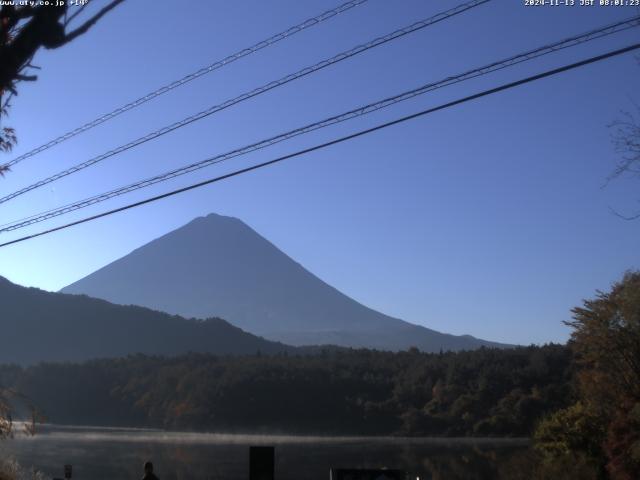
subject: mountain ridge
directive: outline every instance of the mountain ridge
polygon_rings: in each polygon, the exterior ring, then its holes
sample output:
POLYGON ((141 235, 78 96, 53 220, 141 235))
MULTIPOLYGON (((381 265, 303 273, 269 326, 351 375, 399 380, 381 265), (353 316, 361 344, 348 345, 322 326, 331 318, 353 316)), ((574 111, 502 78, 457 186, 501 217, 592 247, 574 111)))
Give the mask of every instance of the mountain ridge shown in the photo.
POLYGON ((192 352, 220 354, 255 354, 258 350, 266 354, 297 351, 294 347, 256 337, 219 318, 197 319, 188 319, 138 306, 124 306, 82 295, 72 295, 19 286, 0 276, 0 304, 2 308, 0 317, 3 345, 0 351, 0 363, 34 364, 39 362, 70 361, 75 362, 98 358, 120 357, 133 354, 162 355, 170 356, 192 352))

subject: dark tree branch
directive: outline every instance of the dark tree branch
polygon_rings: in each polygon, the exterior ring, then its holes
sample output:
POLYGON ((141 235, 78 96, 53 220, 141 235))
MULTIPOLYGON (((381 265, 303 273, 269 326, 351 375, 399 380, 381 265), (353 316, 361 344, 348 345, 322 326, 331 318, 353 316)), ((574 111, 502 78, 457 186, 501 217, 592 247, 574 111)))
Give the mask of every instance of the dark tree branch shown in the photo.
MULTIPOLYGON (((2 95, 8 93, 10 97, 17 94, 16 84, 22 81, 35 81, 38 77, 27 72, 31 68, 39 68, 32 65, 32 60, 39 48, 55 49, 67 44, 85 33, 103 17, 125 0, 112 0, 78 28, 68 33, 65 28, 85 9, 86 4, 81 7, 68 18, 68 2, 58 5, 22 6, 6 5, 0 6, 0 118, 6 116, 9 105, 8 99, 2 104, 2 95)), ((13 128, 0 128, 0 151, 11 151, 17 140, 13 128)), ((0 177, 9 170, 0 166, 0 177)))
POLYGON ((65 44, 71 41, 77 37, 87 32, 97 21, 114 8, 125 0, 113 0, 92 17, 79 27, 71 32, 65 35, 65 44))
POLYGON ((6 19, 6 23, 2 26, 8 31, 14 28, 22 20, 31 17, 34 13, 33 7, 28 6, 24 6, 17 9, 15 6, 3 6, 0 12, 0 18, 6 19))
MULTIPOLYGON (((0 91, 11 90, 15 91, 14 82, 25 79, 17 77, 28 64, 40 47, 51 49, 58 48, 70 42, 86 32, 98 22, 101 18, 125 0, 113 0, 76 29, 68 33, 65 32, 65 24, 61 23, 67 11, 68 5, 53 6, 25 7, 18 9, 14 7, 3 7, 0 11, 0 91), (11 32, 17 24, 22 19, 28 19, 19 32, 11 32)), ((77 12, 70 18, 75 18, 77 12)))
POLYGON ((639 213, 632 215, 624 215, 620 213, 614 209, 610 207, 609 208, 610 212, 616 216, 622 219, 629 221, 636 220, 640 218, 640 213, 639 213))
POLYGON ((65 27, 69 25, 78 15, 82 13, 83 10, 87 7, 88 3, 83 4, 85 5, 80 6, 75 13, 70 16, 65 22, 65 27))
POLYGON ((35 75, 27 75, 20 74, 16 75, 16 80, 23 81, 36 81, 38 77, 35 75))

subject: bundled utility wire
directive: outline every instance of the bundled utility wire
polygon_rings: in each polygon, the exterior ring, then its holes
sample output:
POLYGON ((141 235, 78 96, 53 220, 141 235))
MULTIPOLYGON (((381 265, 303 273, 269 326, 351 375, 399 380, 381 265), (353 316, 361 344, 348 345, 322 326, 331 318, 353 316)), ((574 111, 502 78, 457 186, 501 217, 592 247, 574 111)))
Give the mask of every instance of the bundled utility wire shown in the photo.
POLYGON ((304 21, 253 45, 212 63, 175 81, 161 87, 139 98, 66 133, 6 163, 1 166, 9 168, 54 146, 110 120, 125 112, 130 110, 201 77, 238 60, 273 45, 302 31, 319 24, 368 1, 369 0, 351 0, 336 7, 304 21))
POLYGON ((640 25, 640 16, 636 16, 617 22, 531 50, 438 81, 425 84, 419 87, 342 113, 262 140, 240 148, 180 167, 92 197, 8 223, 0 226, 0 232, 8 232, 22 228, 129 193, 225 161, 325 127, 346 121, 390 106, 447 86, 494 72, 564 49, 578 45, 626 30, 640 25))
POLYGON ((261 86, 224 102, 213 106, 165 127, 154 131, 116 148, 71 167, 0 198, 0 205, 26 193, 73 174, 119 154, 219 112, 237 104, 304 77, 325 68, 353 57, 369 50, 453 17, 490 1, 491 0, 472 0, 428 18, 419 21, 341 53, 261 86))
POLYGON ((124 211, 154 202, 198 188, 215 183, 259 169, 274 165, 278 163, 335 145, 396 125, 439 111, 487 96, 552 76, 640 49, 640 42, 631 45, 580 61, 527 77, 464 97, 399 118, 320 144, 264 162, 168 192, 117 208, 87 217, 62 225, 19 238, 0 244, 0 248, 25 241, 92 221, 124 211))

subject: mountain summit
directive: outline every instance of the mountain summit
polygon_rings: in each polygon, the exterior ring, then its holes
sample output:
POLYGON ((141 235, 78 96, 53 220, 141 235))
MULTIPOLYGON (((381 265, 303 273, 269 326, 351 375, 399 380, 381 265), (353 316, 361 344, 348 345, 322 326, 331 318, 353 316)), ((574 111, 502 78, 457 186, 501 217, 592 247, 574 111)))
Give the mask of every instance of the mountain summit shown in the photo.
POLYGON ((414 346, 424 351, 472 349, 482 346, 504 346, 465 335, 459 336, 445 334, 390 317, 360 304, 316 277, 244 223, 235 218, 213 214, 201 217, 135 250, 129 254, 63 289, 64 293, 84 294, 119 304, 139 305, 189 318, 220 317, 245 330, 269 339, 296 345, 327 344, 395 350, 405 349, 414 346))

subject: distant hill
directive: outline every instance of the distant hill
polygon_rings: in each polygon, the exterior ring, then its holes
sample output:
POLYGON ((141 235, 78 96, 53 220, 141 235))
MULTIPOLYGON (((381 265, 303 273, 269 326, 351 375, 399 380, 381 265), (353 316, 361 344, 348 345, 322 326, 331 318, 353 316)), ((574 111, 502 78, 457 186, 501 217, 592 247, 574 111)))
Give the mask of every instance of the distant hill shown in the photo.
POLYGON ((136 353, 174 355, 190 352, 205 352, 217 354, 254 354, 258 351, 270 353, 295 350, 290 347, 263 339, 247 333, 221 319, 190 320, 141 307, 115 305, 106 301, 82 296, 47 292, 37 289, 18 286, 0 276, 0 363, 32 364, 42 361, 80 361, 94 358, 123 356, 136 353))
POLYGON ((242 329, 264 337, 294 345, 329 344, 344 346, 399 350, 414 346, 424 351, 473 349, 482 346, 500 347, 505 345, 478 339, 467 335, 459 336, 445 334, 382 314, 355 301, 319 279, 241 221, 235 218, 212 214, 194 220, 186 225, 155 240, 63 289, 65 293, 80 293, 117 303, 139 305, 187 317, 205 318, 213 316, 224 318, 242 329))

